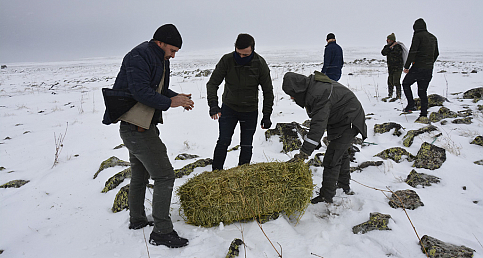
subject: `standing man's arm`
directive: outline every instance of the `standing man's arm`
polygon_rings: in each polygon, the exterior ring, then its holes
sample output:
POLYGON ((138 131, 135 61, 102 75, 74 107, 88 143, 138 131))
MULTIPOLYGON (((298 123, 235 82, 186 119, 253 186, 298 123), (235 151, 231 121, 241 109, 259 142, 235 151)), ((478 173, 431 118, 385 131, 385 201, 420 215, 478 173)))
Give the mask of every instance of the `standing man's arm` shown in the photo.
POLYGON ((264 61, 262 67, 260 78, 260 83, 263 93, 263 108, 262 110, 263 116, 261 124, 262 129, 269 129, 272 123, 271 122, 270 117, 273 110, 273 100, 274 100, 272 80, 271 81, 270 71, 268 66, 264 61))
POLYGON ((324 73, 326 73, 328 68, 330 64, 331 58, 332 60, 331 54, 332 54, 330 50, 329 52, 327 46, 324 51, 324 61, 322 71, 322 73, 326 74, 324 73))
POLYGON ((437 39, 435 37, 435 47, 434 58, 434 62, 436 61, 438 56, 439 56, 439 52, 437 39))
POLYGON ((226 66, 223 61, 223 56, 216 66, 206 86, 207 88, 207 98, 208 104, 210 108, 209 113, 211 118, 215 120, 221 117, 221 110, 219 106, 218 98, 217 93, 219 86, 223 81, 227 73, 226 66))
POLYGON ((404 66, 404 72, 406 73, 408 72, 411 65, 415 60, 416 55, 419 48, 420 42, 420 40, 418 36, 416 35, 414 35, 412 41, 408 56, 407 60, 404 66))

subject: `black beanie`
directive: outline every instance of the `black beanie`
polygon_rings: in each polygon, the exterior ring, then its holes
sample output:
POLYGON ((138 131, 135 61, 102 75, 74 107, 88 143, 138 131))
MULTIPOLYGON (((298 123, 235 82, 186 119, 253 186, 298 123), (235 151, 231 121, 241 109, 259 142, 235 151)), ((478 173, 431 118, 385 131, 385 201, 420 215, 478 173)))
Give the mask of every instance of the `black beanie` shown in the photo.
POLYGON ((172 24, 165 24, 158 28, 154 34, 153 39, 172 45, 176 47, 181 48, 182 44, 182 39, 180 34, 176 27, 172 24))
POLYGON ((333 33, 329 33, 327 36, 326 40, 333 39, 335 39, 335 35, 333 33))

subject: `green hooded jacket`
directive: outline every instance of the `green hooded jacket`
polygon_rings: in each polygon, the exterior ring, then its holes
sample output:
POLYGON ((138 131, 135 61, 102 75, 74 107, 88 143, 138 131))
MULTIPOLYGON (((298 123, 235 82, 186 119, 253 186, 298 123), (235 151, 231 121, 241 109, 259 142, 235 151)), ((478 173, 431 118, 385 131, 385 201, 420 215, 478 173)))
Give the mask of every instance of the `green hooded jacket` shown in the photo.
POLYGON ((324 74, 316 71, 314 75, 306 76, 291 72, 286 73, 283 79, 282 89, 286 93, 291 96, 298 105, 306 109, 307 114, 311 118, 310 129, 305 138, 301 151, 309 155, 313 152, 320 141, 327 128, 327 136, 329 141, 336 139, 347 129, 355 126, 364 139, 367 138, 367 127, 365 123, 365 114, 361 104, 353 92, 343 85, 330 79, 324 74))
POLYGON ((425 20, 421 19, 416 20, 413 26, 414 32, 411 45, 406 63, 405 62, 404 68, 407 69, 412 65, 412 67, 420 69, 433 69, 434 63, 439 55, 437 39, 435 36, 427 31, 425 20))
POLYGON ((263 92, 263 114, 271 114, 274 99, 272 82, 269 68, 265 60, 255 52, 252 60, 247 65, 240 65, 236 63, 234 56, 234 51, 223 56, 218 63, 207 84, 207 98, 209 106, 218 105, 218 97, 217 92, 220 84, 225 80, 224 91, 222 97, 222 102, 226 105, 238 112, 249 112, 256 111, 258 107, 259 86, 260 84, 263 92))

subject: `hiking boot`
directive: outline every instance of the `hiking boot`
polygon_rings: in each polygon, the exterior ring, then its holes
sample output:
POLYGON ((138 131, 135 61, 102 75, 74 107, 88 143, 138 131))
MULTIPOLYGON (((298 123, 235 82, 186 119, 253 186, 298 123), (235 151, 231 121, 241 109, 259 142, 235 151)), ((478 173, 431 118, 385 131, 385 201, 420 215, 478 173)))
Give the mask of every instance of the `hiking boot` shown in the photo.
POLYGON ((403 109, 403 112, 412 113, 412 111, 415 111, 416 109, 414 106, 412 107, 407 106, 407 107, 403 109))
POLYGON ((145 221, 141 222, 138 222, 132 223, 132 221, 129 225, 129 229, 131 229, 135 230, 143 228, 149 225, 150 226, 154 226, 154 222, 152 221, 145 221))
POLYGON ((171 233, 165 234, 159 234, 154 232, 154 231, 150 234, 150 238, 149 243, 156 246, 160 245, 164 245, 170 248, 178 248, 183 247, 187 245, 189 241, 186 239, 178 236, 177 232, 173 230, 171 233))
POLYGON ((415 120, 415 123, 430 124, 430 120, 425 116, 419 116, 418 119, 415 120))
POLYGON ((316 197, 311 200, 312 205, 313 204, 316 204, 320 202, 331 203, 333 203, 332 199, 328 199, 320 195, 316 197))

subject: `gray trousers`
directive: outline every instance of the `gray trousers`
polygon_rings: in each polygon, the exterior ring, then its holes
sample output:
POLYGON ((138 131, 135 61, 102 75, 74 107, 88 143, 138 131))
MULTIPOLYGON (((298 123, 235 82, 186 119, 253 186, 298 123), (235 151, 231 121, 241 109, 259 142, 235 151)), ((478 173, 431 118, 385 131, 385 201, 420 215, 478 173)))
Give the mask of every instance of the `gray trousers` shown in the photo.
POLYGON ((350 128, 345 130, 339 138, 330 141, 323 159, 323 165, 324 169, 323 174, 322 188, 319 194, 330 201, 335 195, 337 187, 345 189, 350 189, 350 158, 348 152, 354 138, 358 134, 358 130, 355 128, 350 128))
POLYGON ((131 223, 143 222, 147 221, 144 204, 146 188, 150 176, 154 181, 153 197, 152 206, 152 213, 154 220, 154 227, 153 231, 160 234, 166 234, 173 231, 173 227, 169 212, 174 182, 175 178, 173 168, 169 160, 166 147, 159 137, 159 130, 155 125, 151 125, 149 129, 142 132, 138 131, 137 126, 125 122, 121 122, 120 129, 120 135, 129 152, 132 174, 128 197, 131 223))
POLYGON ((388 80, 387 79, 388 87, 388 97, 392 97, 394 90, 394 86, 396 89, 396 98, 401 98, 401 95, 402 89, 400 81, 402 72, 402 70, 398 70, 396 71, 389 71, 388 80))

